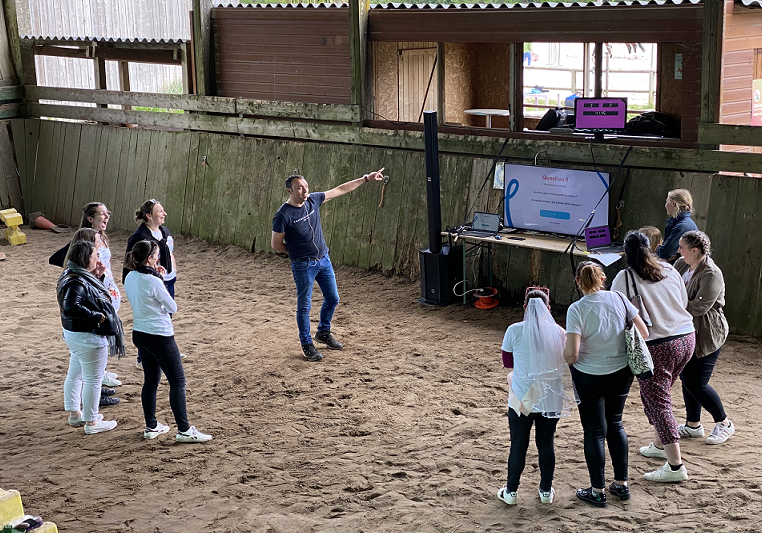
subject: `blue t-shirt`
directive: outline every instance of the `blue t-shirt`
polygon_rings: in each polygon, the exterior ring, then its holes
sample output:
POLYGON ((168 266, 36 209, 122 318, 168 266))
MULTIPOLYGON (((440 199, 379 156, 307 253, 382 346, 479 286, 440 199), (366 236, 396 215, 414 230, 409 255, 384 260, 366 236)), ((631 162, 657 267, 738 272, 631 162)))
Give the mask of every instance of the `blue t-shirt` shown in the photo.
POLYGON ((300 207, 295 207, 287 203, 282 204, 273 219, 273 233, 285 233, 284 240, 291 260, 296 260, 310 258, 323 258, 328 252, 328 248, 325 242, 321 225, 319 207, 325 200, 325 193, 320 192, 310 194, 304 204, 300 207))

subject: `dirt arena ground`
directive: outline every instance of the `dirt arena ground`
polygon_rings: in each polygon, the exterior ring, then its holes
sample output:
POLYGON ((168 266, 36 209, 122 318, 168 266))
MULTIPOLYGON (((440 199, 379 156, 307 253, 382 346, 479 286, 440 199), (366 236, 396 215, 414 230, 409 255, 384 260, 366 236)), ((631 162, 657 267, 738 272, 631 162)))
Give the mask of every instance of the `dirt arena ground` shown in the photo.
MULTIPOLYGON (((516 508, 509 508, 494 497, 504 482, 509 439, 506 405, 508 391, 499 355, 504 329, 522 316, 517 310, 502 307, 488 312, 461 306, 438 308, 418 305, 419 284, 351 268, 336 269, 342 301, 335 316, 334 332, 347 346, 343 352, 324 351, 325 361, 317 364, 302 361, 294 321, 295 292, 288 262, 280 257, 255 255, 180 237, 176 245, 178 264, 176 338, 186 358, 189 421, 215 437, 205 445, 176 445, 166 383, 159 386, 158 418, 172 427, 170 434, 145 442, 140 397, 142 373, 134 367, 136 350, 128 341, 128 357, 108 364, 125 384, 117 389, 121 404, 102 409, 106 418, 119 421, 116 430, 91 436, 67 425, 61 393, 69 356, 62 338, 54 287, 61 269, 47 265, 47 257, 69 238, 26 228, 29 245, 0 247, 9 256, 0 266, 0 488, 20 490, 27 510, 57 523, 61 531, 122 532, 256 531, 261 532, 532 532, 689 531, 760 532, 762 474, 759 469, 762 352, 756 339, 732 338, 725 347, 712 380, 739 430, 724 446, 708 446, 701 440, 683 441, 683 455, 691 479, 678 485, 649 484, 641 476, 661 463, 638 456, 636 447, 649 443, 651 434, 635 384, 626 405, 625 424, 629 435, 632 499, 599 510, 573 498, 575 488, 589 485, 581 447, 582 433, 577 414, 560 422, 556 440, 556 504, 539 504, 536 452, 531 446, 516 508)), ((111 235, 117 278, 127 234, 111 235)), ((120 312, 130 339, 131 311, 126 298, 120 312)), ((673 392, 679 420, 683 408, 679 383, 673 392)))

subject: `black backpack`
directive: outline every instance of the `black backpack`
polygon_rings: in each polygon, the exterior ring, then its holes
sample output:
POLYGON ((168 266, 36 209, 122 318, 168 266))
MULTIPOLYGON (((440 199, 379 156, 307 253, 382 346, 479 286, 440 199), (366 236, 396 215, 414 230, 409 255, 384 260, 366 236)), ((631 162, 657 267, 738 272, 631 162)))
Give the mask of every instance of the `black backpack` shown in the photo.
POLYGON ((555 128, 563 126, 566 120, 567 115, 566 111, 560 108, 554 108, 547 111, 535 128, 536 131, 548 131, 552 128, 555 128))
POLYGON ((652 136, 672 138, 680 138, 681 125, 679 120, 665 114, 653 111, 655 112, 647 112, 637 116, 628 121, 625 127, 625 134, 636 136, 652 136))

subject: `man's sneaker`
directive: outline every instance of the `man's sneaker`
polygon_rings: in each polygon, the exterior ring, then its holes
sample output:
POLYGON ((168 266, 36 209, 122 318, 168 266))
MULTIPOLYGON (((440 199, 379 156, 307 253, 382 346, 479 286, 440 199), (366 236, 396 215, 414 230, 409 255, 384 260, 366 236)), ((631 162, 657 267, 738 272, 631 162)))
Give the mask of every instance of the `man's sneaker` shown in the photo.
POLYGON ((676 471, 672 470, 670 465, 667 461, 664 465, 655 471, 644 474, 645 479, 649 481, 660 482, 680 482, 688 479, 687 471, 684 465, 681 465, 680 469, 676 471))
POLYGON ((500 500, 509 505, 517 505, 517 492, 508 492, 506 485, 497 491, 497 496, 500 500))
POLYGON ((187 355, 184 353, 180 353, 180 359, 183 360, 187 358, 187 355))
POLYGON ((322 355, 315 347, 313 343, 308 343, 310 344, 302 345, 303 354, 305 359, 310 362, 317 362, 323 359, 322 355))
POLYGON ((156 425, 153 429, 146 427, 143 434, 144 439, 153 439, 170 431, 170 427, 162 424, 157 421, 156 425))
POLYGON ((607 501, 605 493, 594 493, 592 488, 588 488, 586 489, 577 489, 576 494, 577 498, 598 507, 607 507, 607 501))
POLYGON ((89 435, 107 431, 114 429, 117 425, 117 421, 106 421, 102 420, 98 420, 93 424, 88 425, 86 424, 84 428, 85 433, 89 435))
POLYGON ((203 433, 197 430, 195 426, 191 426, 186 432, 177 432, 175 440, 178 442, 185 443, 189 443, 206 442, 212 440, 212 436, 203 433))
POLYGON ((700 424, 697 428, 693 428, 685 424, 678 424, 678 430, 680 437, 697 438, 704 437, 705 435, 703 425, 700 424))
POLYGON ((659 448, 655 446, 655 445, 652 441, 648 446, 644 446, 639 448, 639 452, 642 456, 650 458, 654 458, 667 459, 666 453, 664 449, 659 448))
POLYGON ((552 504, 554 499, 555 491, 551 486, 551 490, 548 492, 543 492, 542 490, 538 489, 540 499, 541 503, 546 504, 552 504))
POLYGON ((101 396, 99 402, 99 407, 103 407, 110 406, 118 404, 120 400, 118 398, 111 396, 101 396))
POLYGON ((715 425, 710 435, 706 440, 707 444, 720 444, 725 442, 731 436, 735 433, 735 427, 731 421, 727 419, 727 424, 720 422, 715 425))
POLYGON ((109 387, 121 386, 122 382, 117 379, 117 374, 108 371, 104 373, 104 377, 102 382, 102 386, 109 387))
POLYGON ((327 345, 329 349, 336 350, 343 350, 343 344, 335 340, 330 331, 318 331, 315 335, 314 339, 318 342, 322 343, 327 345))
POLYGON ((631 496, 628 485, 619 485, 614 482, 613 481, 609 487, 610 493, 618 497, 621 501, 629 500, 631 496))
POLYGON ((136 365, 135 365, 137 369, 143 370, 143 366, 141 361, 136 361, 136 365))

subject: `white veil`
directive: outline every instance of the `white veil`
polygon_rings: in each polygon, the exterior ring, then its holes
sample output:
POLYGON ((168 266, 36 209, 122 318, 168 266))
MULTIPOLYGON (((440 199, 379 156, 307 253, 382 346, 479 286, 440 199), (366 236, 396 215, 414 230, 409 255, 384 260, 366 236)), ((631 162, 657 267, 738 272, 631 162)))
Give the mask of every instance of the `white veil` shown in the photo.
POLYGON ((531 385, 526 395, 521 399, 522 409, 531 412, 541 412, 545 417, 554 418, 570 416, 570 411, 579 401, 573 385, 569 368, 563 357, 564 336, 541 298, 530 298, 524 316, 523 334, 528 357, 528 366, 527 379, 531 385))

